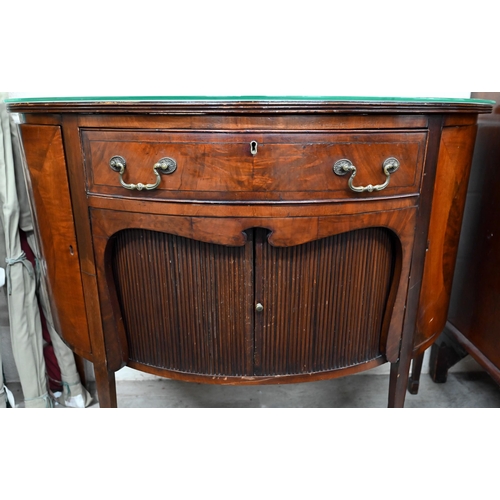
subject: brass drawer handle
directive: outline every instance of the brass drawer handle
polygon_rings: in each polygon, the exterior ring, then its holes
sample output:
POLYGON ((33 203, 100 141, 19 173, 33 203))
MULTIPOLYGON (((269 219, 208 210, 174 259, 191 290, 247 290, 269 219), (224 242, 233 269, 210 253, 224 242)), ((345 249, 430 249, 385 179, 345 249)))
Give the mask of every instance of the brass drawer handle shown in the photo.
POLYGON ((176 161, 171 158, 167 157, 161 159, 154 165, 153 170, 156 176, 156 182, 153 184, 144 184, 142 183, 132 184, 124 183, 123 176, 126 166, 126 160, 120 156, 113 156, 110 160, 109 165, 111 169, 119 173, 121 186, 122 185, 125 189, 142 191, 143 189, 148 190, 153 190, 157 188, 161 181, 160 173, 165 175, 168 174, 172 174, 177 168, 176 161))
POLYGON ((379 185, 357 186, 353 186, 353 180, 357 173, 357 169, 349 159, 342 159, 336 162, 333 168, 335 174, 341 176, 342 176, 351 171, 352 173, 348 181, 348 185, 351 190, 355 192, 363 192, 367 191, 370 192, 383 190, 389 185, 390 177, 399 167, 400 165, 399 161, 393 157, 388 157, 383 164, 383 171, 386 175, 386 179, 384 183, 379 185))

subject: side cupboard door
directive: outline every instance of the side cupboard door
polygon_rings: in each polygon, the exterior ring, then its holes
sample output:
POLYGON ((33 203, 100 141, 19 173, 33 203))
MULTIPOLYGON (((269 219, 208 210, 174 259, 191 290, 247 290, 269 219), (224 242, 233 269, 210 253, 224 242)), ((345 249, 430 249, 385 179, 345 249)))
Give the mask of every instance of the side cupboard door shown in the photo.
POLYGON ((60 126, 21 124, 20 129, 23 141, 26 176, 34 221, 34 230, 40 250, 39 261, 42 278, 42 293, 46 293, 51 307, 52 318, 55 328, 68 344, 84 357, 91 357, 92 349, 89 334, 83 288, 80 270, 80 263, 66 165, 66 161, 61 130, 60 126))

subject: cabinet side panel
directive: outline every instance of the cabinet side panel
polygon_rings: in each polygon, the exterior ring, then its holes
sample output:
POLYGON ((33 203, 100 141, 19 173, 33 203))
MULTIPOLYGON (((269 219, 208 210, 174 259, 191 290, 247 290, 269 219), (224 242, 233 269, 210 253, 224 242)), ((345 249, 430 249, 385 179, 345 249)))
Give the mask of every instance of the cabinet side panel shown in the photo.
POLYGON ((88 331, 75 230, 66 167, 61 130, 59 126, 29 125, 25 124, 20 126, 29 179, 28 180, 34 215, 40 240, 42 255, 41 269, 45 279, 49 293, 52 313, 56 328, 68 344, 77 349, 83 354, 92 352, 88 331))
POLYGON ((416 352, 426 348, 433 339, 442 332, 445 326, 458 247, 458 243, 461 226, 476 132, 476 125, 471 126, 445 127, 442 133, 434 191, 434 201, 432 209, 428 237, 428 249, 426 254, 414 344, 416 352))

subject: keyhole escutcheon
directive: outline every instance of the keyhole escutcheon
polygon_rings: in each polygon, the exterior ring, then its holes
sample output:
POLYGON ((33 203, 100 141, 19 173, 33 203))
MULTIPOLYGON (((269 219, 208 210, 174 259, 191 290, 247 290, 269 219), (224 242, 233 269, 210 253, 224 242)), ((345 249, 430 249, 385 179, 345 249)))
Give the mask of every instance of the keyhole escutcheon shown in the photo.
POLYGON ((255 156, 257 153, 258 144, 257 141, 251 141, 250 144, 250 151, 253 156, 255 156))

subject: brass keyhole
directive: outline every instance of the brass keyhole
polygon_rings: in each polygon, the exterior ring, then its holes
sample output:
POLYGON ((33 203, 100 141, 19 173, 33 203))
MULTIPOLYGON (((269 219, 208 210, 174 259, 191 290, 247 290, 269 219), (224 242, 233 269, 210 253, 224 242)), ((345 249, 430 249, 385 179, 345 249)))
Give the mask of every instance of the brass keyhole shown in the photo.
POLYGON ((257 153, 257 149, 258 145, 257 141, 251 141, 250 144, 250 151, 253 156, 255 156, 257 153))

